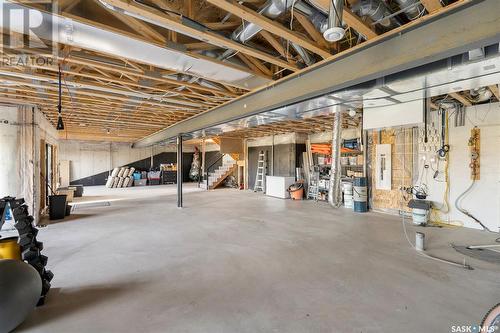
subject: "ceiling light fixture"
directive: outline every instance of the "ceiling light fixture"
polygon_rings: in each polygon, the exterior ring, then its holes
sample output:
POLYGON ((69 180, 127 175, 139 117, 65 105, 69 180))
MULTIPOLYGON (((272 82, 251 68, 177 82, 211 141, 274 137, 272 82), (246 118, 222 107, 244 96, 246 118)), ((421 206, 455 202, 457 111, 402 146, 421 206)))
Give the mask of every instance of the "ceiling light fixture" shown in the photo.
POLYGON ((342 25, 342 18, 343 6, 344 0, 331 0, 329 8, 328 21, 327 29, 323 32, 323 36, 326 41, 331 42, 335 42, 340 40, 344 38, 345 31, 342 25))
POLYGON ((59 90, 58 99, 58 104, 57 108, 58 112, 58 116, 56 128, 58 130, 64 130, 64 124, 62 116, 62 90, 61 73, 61 69, 59 65, 58 78, 58 86, 59 90))

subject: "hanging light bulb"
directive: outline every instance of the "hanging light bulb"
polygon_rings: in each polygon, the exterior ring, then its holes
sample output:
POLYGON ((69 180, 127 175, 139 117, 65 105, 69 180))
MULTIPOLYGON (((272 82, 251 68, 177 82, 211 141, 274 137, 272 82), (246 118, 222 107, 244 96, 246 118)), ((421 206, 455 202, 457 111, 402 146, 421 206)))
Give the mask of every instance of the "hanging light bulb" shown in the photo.
POLYGON ((61 114, 59 114, 58 117, 56 129, 59 130, 64 130, 64 125, 63 120, 61 114))
POLYGON ((64 124, 62 116, 62 89, 61 74, 61 70, 59 65, 58 78, 58 83, 59 93, 58 98, 59 96, 58 103, 58 107, 57 105, 58 112, 58 116, 56 128, 58 130, 64 130, 64 124))

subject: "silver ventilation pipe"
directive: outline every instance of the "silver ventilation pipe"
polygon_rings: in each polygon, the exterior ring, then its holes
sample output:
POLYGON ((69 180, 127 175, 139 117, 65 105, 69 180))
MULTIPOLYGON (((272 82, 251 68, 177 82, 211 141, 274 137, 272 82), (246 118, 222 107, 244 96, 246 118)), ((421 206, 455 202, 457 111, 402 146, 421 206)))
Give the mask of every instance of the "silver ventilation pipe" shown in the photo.
POLYGON ((253 89, 269 83, 269 79, 255 75, 242 68, 237 68, 216 62, 207 59, 189 55, 180 50, 169 47, 164 47, 122 34, 98 28, 82 22, 25 6, 21 4, 0 0, 0 28, 20 33, 25 33, 25 28, 22 20, 11 20, 9 26, 6 20, 1 20, 3 11, 7 8, 29 14, 29 22, 41 22, 39 26, 32 29, 40 40, 49 40, 57 43, 74 46, 74 47, 106 54, 173 71, 186 73, 209 80, 218 81, 233 86, 249 89, 253 89))
POLYGON ((304 48, 297 44, 293 42, 289 43, 292 47, 302 59, 307 66, 310 66, 316 62, 315 60, 304 48))
MULTIPOLYGON (((288 11, 294 6, 298 6, 300 2, 295 0, 269 0, 258 12, 262 15, 274 20, 288 11)), ((259 25, 249 22, 245 22, 233 32, 231 38, 242 43, 246 43, 256 35, 263 29, 259 25)), ((314 58, 301 46, 294 43, 290 44, 303 60, 305 64, 309 66, 315 63, 314 58)), ((231 50, 225 54, 226 58, 234 54, 235 52, 231 50)))
POLYGON ((474 102, 482 102, 487 101, 491 99, 493 95, 491 91, 485 87, 481 87, 483 88, 472 89, 470 90, 470 94, 473 99, 474 97, 474 102))
MULTIPOLYGON (((275 19, 289 10, 292 6, 295 0, 269 0, 258 12, 258 13, 271 19, 275 19)), ((234 31, 232 35, 232 39, 236 40, 242 43, 245 43, 252 38, 262 30, 262 28, 256 24, 245 21, 239 28, 234 31)))
POLYGON ((329 187, 328 196, 328 200, 329 204, 335 208, 340 207, 341 203, 341 191, 340 187, 341 169, 340 159, 341 141, 341 132, 342 128, 341 124, 342 120, 342 115, 341 108, 337 107, 334 118, 333 126, 332 141, 332 152, 331 167, 329 187))
POLYGON ((323 32, 323 36, 327 42, 333 42, 341 40, 344 36, 345 32, 342 26, 342 19, 344 3, 344 0, 331 0, 330 2, 328 18, 328 25, 327 29, 323 32))
POLYGON ((365 16, 369 17, 373 22, 381 25, 386 28, 392 28, 400 25, 398 21, 391 17, 391 13, 386 6, 381 0, 361 0, 352 6, 352 9, 357 15, 362 17, 365 16))
POLYGON ((396 0, 394 1, 398 4, 400 8, 410 20, 413 20, 417 18, 421 17, 425 10, 425 9, 419 0, 396 0))

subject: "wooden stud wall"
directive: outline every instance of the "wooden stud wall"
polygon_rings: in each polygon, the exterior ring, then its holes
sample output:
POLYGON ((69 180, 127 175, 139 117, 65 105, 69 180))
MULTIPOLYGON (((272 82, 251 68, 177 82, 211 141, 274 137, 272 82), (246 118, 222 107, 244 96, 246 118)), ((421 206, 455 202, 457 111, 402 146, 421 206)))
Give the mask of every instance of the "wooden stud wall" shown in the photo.
MULTIPOLYGON (((392 190, 379 190, 375 188, 375 183, 371 184, 371 190, 372 204, 374 209, 401 210, 401 206, 404 211, 409 211, 407 205, 408 201, 402 199, 400 188, 412 186, 413 152, 413 133, 412 129, 388 129, 390 130, 372 131, 371 136, 372 145, 369 145, 369 154, 371 154, 371 160, 373 164, 376 160, 375 151, 375 145, 380 143, 383 144, 391 144, 392 150, 391 159, 392 157, 392 168, 391 172, 392 178, 392 190)), ((375 180, 375 170, 376 166, 372 165, 371 169, 372 171, 371 178, 375 180)))

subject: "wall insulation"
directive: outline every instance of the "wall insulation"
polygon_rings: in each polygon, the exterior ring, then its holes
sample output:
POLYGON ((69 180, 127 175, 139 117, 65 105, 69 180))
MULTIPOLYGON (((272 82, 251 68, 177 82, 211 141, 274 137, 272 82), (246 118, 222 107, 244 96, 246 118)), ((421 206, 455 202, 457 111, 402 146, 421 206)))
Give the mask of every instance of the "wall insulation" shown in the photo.
MULTIPOLYGON (((47 119, 38 110, 28 106, 11 107, 5 106, 0 106, 0 168, 2 172, 0 179, 0 197, 9 195, 24 198, 32 214, 35 218, 35 223, 38 223, 41 211, 45 208, 41 203, 42 188, 45 184, 41 178, 42 164, 41 148, 44 143, 48 143, 54 146, 57 151, 58 140, 57 132, 47 119)), ((54 175, 57 182, 57 167, 54 175)))

